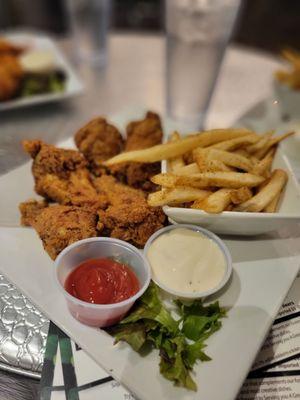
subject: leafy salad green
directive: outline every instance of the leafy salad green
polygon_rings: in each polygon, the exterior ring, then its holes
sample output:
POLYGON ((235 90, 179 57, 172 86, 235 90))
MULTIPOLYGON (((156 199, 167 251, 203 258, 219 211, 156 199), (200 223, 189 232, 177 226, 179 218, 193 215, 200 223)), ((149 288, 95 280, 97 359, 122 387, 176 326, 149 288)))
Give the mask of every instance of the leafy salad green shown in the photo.
POLYGON ((194 366, 198 360, 203 361, 209 361, 210 357, 204 352, 205 345, 205 341, 208 337, 221 328, 222 324, 220 320, 226 316, 226 310, 220 307, 218 301, 207 306, 203 305, 202 300, 197 300, 189 304, 179 300, 175 301, 176 310, 180 316, 178 320, 175 320, 168 309, 164 306, 159 296, 159 288, 152 282, 143 296, 139 299, 126 317, 118 324, 106 330, 115 337, 115 342, 124 341, 128 343, 135 351, 141 352, 145 346, 149 345, 159 350, 160 360, 160 372, 167 379, 173 381, 175 385, 184 387, 188 389, 196 391, 197 387, 191 375, 194 366))
POLYGON ((58 70, 47 73, 31 74, 25 74, 22 83, 20 93, 21 97, 24 97, 41 94, 50 93, 62 92, 65 88, 66 79, 65 72, 58 70))

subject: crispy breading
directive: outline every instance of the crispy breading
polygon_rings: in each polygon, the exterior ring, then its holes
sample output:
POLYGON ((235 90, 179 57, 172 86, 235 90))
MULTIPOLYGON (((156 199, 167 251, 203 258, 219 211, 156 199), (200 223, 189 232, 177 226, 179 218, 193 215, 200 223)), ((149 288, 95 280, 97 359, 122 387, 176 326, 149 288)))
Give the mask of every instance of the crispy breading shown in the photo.
POLYGON ((10 41, 9 41, 4 38, 0 38, 0 55, 10 55, 17 56, 21 54, 24 50, 24 47, 15 44, 10 41))
MULTIPOLYGON (((127 138, 124 151, 128 151, 148 148, 161 143, 163 135, 161 123, 159 116, 154 113, 149 111, 146 114, 144 119, 138 121, 134 121, 128 124, 127 129, 127 138)), ((142 189, 149 192, 156 190, 158 188, 149 179, 160 171, 160 163, 152 163, 148 164, 135 162, 130 163, 123 163, 114 165, 110 167, 110 172, 119 179, 125 183, 133 187, 142 189)))
POLYGON ((38 201, 34 199, 31 199, 26 201, 19 204, 19 208, 21 215, 21 224, 25 226, 31 226, 34 221, 40 212, 47 207, 48 207, 48 203, 46 201, 42 200, 43 201, 38 201))
POLYGON ((140 190, 134 189, 117 182, 115 178, 103 175, 102 177, 95 179, 95 185, 98 191, 106 196, 110 205, 106 210, 98 210, 99 219, 98 230, 112 237, 127 241, 139 247, 143 247, 148 239, 154 232, 163 227, 166 218, 160 207, 153 208, 148 205, 144 193, 140 190))
POLYGON ((153 112, 149 111, 146 114, 144 119, 136 121, 133 121, 129 123, 126 130, 127 136, 125 147, 125 151, 130 151, 139 149, 143 149, 151 147, 162 142, 162 138, 163 134, 162 130, 161 121, 159 115, 153 112))
POLYGON ((89 167, 93 173, 97 176, 101 175, 106 169, 100 163, 120 153, 123 148, 123 138, 117 128, 107 122, 105 118, 98 117, 92 120, 80 129, 75 135, 75 142, 77 147, 85 156, 89 163, 89 167))
POLYGON ((17 57, 9 55, 3 55, 2 56, 0 52, 0 101, 8 100, 14 97, 19 89, 21 85, 21 81, 23 76, 23 72, 20 64, 17 57))
POLYGON ((70 244, 82 239, 97 236, 97 232, 96 228, 97 222, 97 216, 95 210, 83 207, 54 205, 46 208, 40 212, 32 222, 32 225, 39 235, 43 243, 44 248, 52 259, 55 259, 62 250, 70 244))
POLYGON ((23 141, 24 149, 33 157, 32 171, 35 181, 35 189, 38 194, 50 200, 66 205, 85 205, 99 207, 105 207, 107 203, 106 199, 103 195, 99 195, 93 185, 87 167, 87 162, 82 154, 75 150, 63 149, 58 148, 52 145, 46 144, 39 140, 23 141))

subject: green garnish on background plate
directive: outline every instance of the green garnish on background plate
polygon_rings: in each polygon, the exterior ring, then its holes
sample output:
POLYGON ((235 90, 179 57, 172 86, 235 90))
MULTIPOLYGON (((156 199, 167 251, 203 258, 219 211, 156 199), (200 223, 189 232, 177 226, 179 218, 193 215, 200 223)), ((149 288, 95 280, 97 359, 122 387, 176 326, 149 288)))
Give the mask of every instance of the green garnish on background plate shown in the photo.
POLYGON ((167 379, 173 381, 175 385, 184 387, 188 389, 196 391, 197 387, 191 375, 194 366, 198 360, 203 361, 209 361, 210 357, 202 350, 206 347, 205 342, 208 337, 221 328, 222 324, 220 319, 226 316, 226 310, 220 307, 218 302, 213 303, 205 307, 200 299, 190 303, 186 303, 179 300, 175 301, 176 308, 180 318, 175 320, 168 309, 164 306, 159 296, 159 288, 152 282, 142 297, 138 300, 125 318, 118 324, 106 330, 115 337, 115 342, 126 341, 135 351, 140 352, 148 345, 159 350, 160 360, 160 372, 167 379))

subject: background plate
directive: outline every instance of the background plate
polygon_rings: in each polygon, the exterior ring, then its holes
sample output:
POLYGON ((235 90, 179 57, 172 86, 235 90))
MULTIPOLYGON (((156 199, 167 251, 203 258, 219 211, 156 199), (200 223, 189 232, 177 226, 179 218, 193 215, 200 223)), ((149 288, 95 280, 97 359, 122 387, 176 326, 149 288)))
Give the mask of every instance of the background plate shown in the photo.
POLYGON ((32 49, 49 50, 53 52, 58 66, 66 73, 67 77, 65 90, 63 92, 30 96, 31 97, 19 98, 3 102, 0 102, 0 111, 8 110, 36 104, 41 104, 43 103, 57 101, 69 98, 79 94, 83 92, 83 85, 71 66, 63 54, 53 41, 48 37, 39 33, 23 33, 6 33, 0 34, 1 37, 4 37, 13 42, 23 45, 28 46, 32 49))

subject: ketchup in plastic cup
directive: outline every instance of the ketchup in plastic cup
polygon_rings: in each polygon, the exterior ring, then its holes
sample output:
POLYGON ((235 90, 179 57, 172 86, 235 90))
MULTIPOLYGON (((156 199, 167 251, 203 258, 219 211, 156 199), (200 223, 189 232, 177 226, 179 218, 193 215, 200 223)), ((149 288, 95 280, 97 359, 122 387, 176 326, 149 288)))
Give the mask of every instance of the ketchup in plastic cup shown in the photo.
POLYGON ((129 310, 137 299, 145 292, 150 282, 150 268, 147 261, 139 250, 133 246, 121 240, 110 238, 102 238, 97 237, 82 240, 72 244, 63 250, 58 256, 55 261, 55 279, 61 292, 64 294, 69 311, 76 319, 84 324, 97 327, 106 327, 114 324, 120 321, 129 310), (64 288, 68 277, 77 267, 86 262, 95 259, 109 259, 114 260, 129 267, 138 279, 139 285, 139 290, 132 296, 122 301, 109 304, 96 304, 81 300, 73 296, 64 288))

